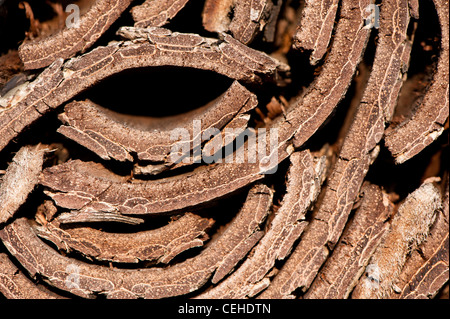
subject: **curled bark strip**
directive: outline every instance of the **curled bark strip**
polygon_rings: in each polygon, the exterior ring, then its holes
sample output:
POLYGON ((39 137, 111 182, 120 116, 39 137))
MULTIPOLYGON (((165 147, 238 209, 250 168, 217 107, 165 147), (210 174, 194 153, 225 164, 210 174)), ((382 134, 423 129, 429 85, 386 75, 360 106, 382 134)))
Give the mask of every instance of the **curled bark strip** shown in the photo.
POLYGON ((301 18, 294 37, 294 48, 298 49, 311 50, 310 62, 313 66, 322 59, 326 52, 329 44, 334 26, 339 0, 322 0, 320 1, 307 1, 303 10, 301 18))
POLYGON ((325 173, 325 157, 315 158, 306 150, 301 152, 292 154, 290 158, 291 162, 286 193, 282 203, 273 220, 269 229, 257 245, 252 255, 228 278, 215 287, 196 297, 199 298, 240 298, 252 297, 268 286, 269 280, 266 276, 273 267, 276 260, 282 260, 287 257, 294 243, 301 234, 307 223, 304 219, 306 213, 318 196, 325 173))
POLYGON ((255 107, 256 103, 247 103, 251 99, 255 102, 257 98, 238 82, 234 82, 228 90, 218 98, 204 106, 187 113, 176 116, 155 119, 149 118, 149 125, 133 126, 132 119, 125 119, 118 114, 103 108, 89 101, 77 102, 72 102, 65 107, 65 112, 60 115, 60 119, 66 124, 58 129, 60 133, 86 147, 105 160, 114 159, 121 161, 133 161, 132 154, 137 154, 137 159, 146 161, 171 163, 170 155, 172 148, 178 141, 171 136, 171 132, 175 129, 184 129, 192 139, 189 143, 189 152, 193 146, 192 141, 202 137, 193 134, 202 134, 209 129, 221 129, 232 121, 236 115, 242 111, 246 112, 255 107), (201 121, 198 133, 194 131, 193 120, 201 121))
POLYGON ((352 298, 359 299, 386 298, 393 290, 397 290, 395 283, 405 263, 407 255, 410 251, 415 249, 425 240, 436 217, 436 211, 442 207, 442 202, 440 192, 432 183, 425 183, 408 196, 402 204, 393 219, 390 228, 382 242, 375 252, 366 268, 366 275, 361 278, 352 295, 352 298))
POLYGON ((263 78, 266 80, 282 81, 283 73, 289 72, 289 66, 278 61, 264 53, 250 48, 228 35, 223 35, 223 40, 202 37, 195 34, 187 34, 172 32, 167 29, 161 28, 149 28, 121 27, 118 32, 119 35, 135 42, 149 42, 144 47, 149 45, 155 50, 153 59, 157 59, 160 54, 162 60, 171 65, 192 67, 214 71, 234 79, 249 82, 261 82, 263 78), (183 59, 181 63, 180 58, 183 59))
POLYGON ((449 279, 449 203, 448 182, 445 196, 443 200, 443 211, 437 213, 436 220, 430 230, 430 233, 426 240, 419 248, 420 252, 415 249, 408 258, 395 284, 397 289, 390 294, 389 298, 412 299, 423 299, 434 298, 439 291, 449 279))
POLYGON ((129 182, 113 174, 102 178, 98 176, 109 172, 101 164, 87 163, 76 160, 46 169, 41 176, 40 183, 54 190, 47 193, 55 202, 58 206, 70 209, 76 209, 82 212, 118 212, 124 214, 147 214, 171 212, 206 203, 222 197, 263 178, 263 174, 254 173, 254 164, 223 164, 211 167, 207 166, 201 167, 191 172, 160 180, 142 181, 136 180, 129 182))
MULTIPOLYGON (((354 202, 359 194, 359 190, 370 165, 378 155, 379 148, 377 144, 383 135, 385 118, 387 113, 392 112, 401 84, 398 77, 405 71, 403 63, 409 54, 410 46, 406 39, 406 33, 409 17, 407 2, 405 0, 399 3, 392 1, 386 1, 381 12, 379 45, 376 52, 373 70, 363 96, 361 103, 351 127, 344 141, 339 158, 335 165, 327 186, 323 201, 313 220, 303 236, 301 241, 265 294, 274 298, 283 296, 287 297, 291 292, 300 287, 306 292, 324 261, 328 258, 330 249, 334 248, 344 228, 354 202), (392 56, 392 48, 396 49, 392 56), (400 61, 394 60, 396 56, 400 61)), ((344 16, 345 2, 341 11, 344 16)), ((336 30, 339 31, 340 22, 336 30)))
POLYGON ((448 118, 449 114, 449 25, 448 16, 449 18, 449 6, 447 1, 436 0, 435 3, 441 26, 441 50, 437 70, 432 83, 418 109, 411 118, 397 127, 386 133, 385 141, 386 145, 398 164, 402 163, 418 154, 440 136, 444 130, 444 125, 448 118))
POLYGON ((127 69, 156 66, 173 66, 188 67, 213 71, 237 80, 254 83, 272 79, 277 82, 282 81, 281 75, 289 70, 288 66, 270 57, 266 54, 247 47, 231 37, 226 35, 222 43, 216 39, 204 38, 194 34, 173 33, 169 30, 160 28, 139 29, 129 28, 120 28, 119 33, 135 39, 133 41, 115 42, 103 47, 98 47, 85 55, 69 60, 63 66, 63 60, 59 59, 48 68, 44 70, 36 80, 26 85, 7 101, 3 101, 6 107, 0 107, 0 150, 4 148, 12 138, 50 109, 55 108, 72 98, 79 93, 111 75, 127 69))
MULTIPOLYGON (((234 254, 244 255, 243 250, 249 251, 261 235, 260 225, 266 217, 270 208, 272 200, 272 192, 266 186, 258 185, 251 189, 245 203, 239 213, 227 227, 222 234, 211 241, 207 248, 202 251, 199 255, 165 269, 157 268, 133 270, 111 269, 81 262, 77 260, 61 256, 37 238, 27 220, 23 218, 16 220, 0 231, 0 237, 10 253, 14 255, 33 277, 39 275, 51 285, 56 287, 84 297, 92 297, 96 294, 104 294, 109 298, 160 298, 181 295, 194 291, 204 285, 213 272, 234 254)), ((234 265, 227 265, 231 270, 234 265)))
POLYGON ((0 224, 4 223, 9 220, 26 200, 28 196, 33 190, 38 183, 39 175, 41 173, 44 157, 45 149, 39 145, 37 146, 25 146, 20 149, 14 157, 11 164, 8 167, 0 183, 0 224))
MULTIPOLYGON (((36 188, 11 218, 0 223, 0 289, 11 297, 28 295, 19 279, 63 296, 73 295, 89 298, 163 298, 181 296, 205 298, 360 298, 362 285, 372 284, 383 298, 442 298, 448 277, 448 194, 442 212, 431 213, 415 203, 414 192, 400 208, 399 199, 411 192, 410 185, 448 182, 448 171, 442 164, 448 146, 440 137, 422 160, 395 167, 379 142, 406 127, 419 112, 428 88, 448 93, 437 82, 448 44, 441 45, 443 52, 436 54, 440 34, 448 40, 448 0, 437 0, 421 3, 419 20, 419 0, 348 1, 328 0, 286 1, 278 0, 204 0, 203 27, 215 33, 209 38, 199 24, 199 2, 186 4, 187 0, 139 0, 132 12, 128 8, 126 14, 141 12, 133 28, 121 17, 89 50, 67 61, 60 57, 46 68, 24 71, 17 50, 21 38, 15 35, 29 26, 13 18, 14 0, 0 5, 0 30, 8 28, 20 31, 0 34, 0 41, 9 52, 0 49, 0 123, 0 181, 5 174, 14 149, 43 142, 56 151, 47 154, 36 188), (149 97, 142 75, 123 90, 122 76, 132 77, 144 69, 148 71, 175 71, 193 67, 192 77, 212 72, 230 85, 203 104, 209 87, 216 91, 216 81, 202 81, 197 110, 165 118, 130 115, 125 103, 115 112, 89 102, 113 92, 136 99, 149 97), (227 211, 226 205, 238 200, 242 205, 240 211, 227 211), (159 27, 175 17, 171 24, 178 32, 159 27), (392 202, 398 202, 399 212, 392 219, 392 202), (408 72, 410 56, 420 58, 408 72), (2 264, 1 248, 6 256, 12 264, 2 264), (421 27, 437 15, 432 28, 421 27), (421 228, 426 228, 427 240, 423 240, 421 228), (141 28, 139 23, 150 23, 151 27, 141 28), (273 192, 277 192, 273 209, 273 192)), ((40 0, 25 9, 36 11, 32 32, 43 36, 64 23, 62 5, 40 0), (40 10, 54 8, 56 18, 39 22, 40 10)), ((440 206, 436 187, 420 197, 431 206, 440 206)), ((156 93, 150 99, 170 108, 171 99, 156 93)), ((443 112, 437 130, 448 127, 448 113, 443 112)), ((168 95, 180 93, 177 80, 167 87, 168 95)), ((76 2, 86 12, 95 0, 81 0, 76 2)), ((426 113, 436 118, 437 109, 426 113)))
POLYGON ((11 261, 6 253, 0 253, 0 292, 5 297, 9 299, 62 299, 62 297, 50 291, 42 285, 37 285, 24 275, 11 261))
POLYGON ((175 17, 181 9, 183 9, 189 0, 147 0, 141 5, 136 6, 131 9, 131 13, 135 22, 135 27, 160 27, 168 23, 171 19, 175 17))
POLYGON ((304 296, 305 299, 346 299, 353 289, 368 263, 370 258, 380 243, 384 235, 388 228, 386 221, 393 212, 394 206, 378 186, 368 184, 362 187, 363 198, 361 204, 332 254, 328 259, 307 292, 304 296))
POLYGON ((100 260, 110 261, 124 263, 137 263, 140 261, 150 261, 158 263, 168 263, 177 255, 190 248, 203 246, 201 245, 209 238, 205 231, 213 225, 214 220, 200 217, 191 213, 187 213, 180 218, 160 228, 136 233, 113 233, 105 232, 89 227, 63 228, 56 222, 47 223, 46 225, 36 225, 34 228, 39 237, 52 241, 60 250, 65 250, 69 252, 73 250, 77 251, 88 257, 100 260))
POLYGON ((55 34, 47 38, 23 43, 19 49, 19 54, 24 64, 24 69, 36 69, 45 67, 49 65, 59 58, 66 59, 71 57, 79 52, 84 53, 110 26, 122 13, 130 4, 133 0, 96 0, 90 9, 82 16, 78 22, 78 26, 67 27, 55 34))

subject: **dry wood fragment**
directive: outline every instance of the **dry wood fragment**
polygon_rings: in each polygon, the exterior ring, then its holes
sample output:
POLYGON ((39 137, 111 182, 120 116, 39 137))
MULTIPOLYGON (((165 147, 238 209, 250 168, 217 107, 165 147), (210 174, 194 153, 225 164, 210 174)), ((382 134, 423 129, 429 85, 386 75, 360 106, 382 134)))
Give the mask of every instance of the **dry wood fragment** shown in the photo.
POLYGON ((43 39, 38 39, 23 43, 19 49, 19 55, 24 64, 24 69, 36 69, 45 67, 51 64, 56 60, 60 58, 65 59, 72 57, 78 52, 84 53, 87 49, 95 43, 98 39, 122 13, 130 4, 133 0, 96 0, 95 2, 85 14, 80 17, 79 23, 79 27, 66 27, 55 34, 43 39))
POLYGON ((229 29, 232 33, 234 38, 245 44, 249 43, 253 40, 257 33, 264 25, 266 20, 270 14, 270 10, 272 6, 272 0, 241 0, 235 2, 233 19, 230 21, 229 29))
POLYGON ((409 8, 411 16, 412 17, 416 19, 419 19, 419 0, 410 0, 409 3, 409 8))
POLYGON ((46 192, 55 202, 60 207, 79 210, 83 212, 106 212, 128 214, 146 214, 170 212, 206 203, 222 197, 263 178, 263 174, 253 173, 254 165, 237 165, 232 163, 213 166, 203 166, 191 172, 159 180, 142 181, 136 180, 129 182, 125 179, 112 174, 105 178, 99 178, 100 175, 110 173, 101 164, 87 163, 75 160, 45 170, 41 176, 41 184, 53 190, 46 192))
POLYGON ((170 65, 187 66, 200 68, 217 72, 238 80, 249 82, 259 82, 272 79, 276 82, 283 82, 282 75, 289 71, 289 66, 273 58, 262 52, 250 48, 244 45, 229 35, 224 34, 222 41, 212 38, 207 38, 194 34, 186 34, 175 32, 162 28, 151 28, 121 27, 118 32, 119 35, 135 42, 147 42, 158 51, 161 51, 161 58, 165 60, 170 59, 175 59, 181 54, 185 62, 172 61, 170 65))
POLYGON ((388 130, 385 139, 386 145, 394 157, 397 163, 402 163, 415 156, 439 137, 443 133, 445 123, 448 119, 449 113, 449 73, 448 69, 449 61, 449 6, 448 1, 436 0, 434 2, 438 15, 441 27, 441 50, 437 70, 434 76, 433 82, 427 91, 418 109, 411 118, 400 124, 398 127, 388 130))
POLYGON ((368 263, 370 258, 380 243, 385 233, 388 229, 387 220, 393 212, 394 206, 389 200, 387 195, 377 186, 369 184, 363 186, 361 192, 363 196, 362 202, 333 252, 326 262, 309 289, 303 297, 306 299, 346 299, 353 289, 368 263))
POLYGON ((305 6, 302 12, 302 16, 297 27, 296 33, 294 36, 294 49, 312 50, 310 57, 310 64, 315 65, 322 59, 325 54, 329 44, 334 26, 339 0, 321 0, 319 1, 306 1, 305 6))
MULTIPOLYGON (((313 110, 308 105, 313 105, 312 101, 322 98, 317 89, 312 90, 292 106, 290 112, 283 118, 273 124, 279 131, 278 161, 285 159, 289 154, 289 147, 293 135, 297 132, 294 142, 299 146, 311 136, 320 126, 339 101, 348 85, 343 85, 346 81, 350 81, 356 66, 364 49, 369 30, 363 28, 363 22, 361 16, 350 3, 347 8, 356 21, 345 20, 339 31, 342 40, 336 40, 336 55, 330 55, 330 68, 335 69, 337 65, 343 67, 342 78, 338 87, 332 87, 336 80, 331 77, 332 72, 324 72, 315 85, 319 87, 323 85, 324 89, 331 85, 331 94, 336 94, 333 99, 325 100, 317 109, 313 110), (341 52, 354 59, 354 64, 346 63, 342 59, 341 52), (349 43, 355 43, 355 51, 348 51, 349 43), (348 35, 353 32, 355 37, 350 40, 348 35), (316 116, 320 110, 320 116, 316 116)), ((224 164, 211 168, 200 169, 189 175, 195 185, 194 179, 201 178, 213 181, 214 175, 222 170, 222 178, 218 178, 220 184, 214 181, 218 188, 207 192, 203 191, 203 202, 222 196, 249 184, 247 183, 261 178, 259 163, 253 164, 228 165, 224 164), (233 177, 239 182, 230 187, 233 177), (228 175, 231 179, 227 183, 228 175), (219 188, 223 192, 218 192, 219 188)), ((160 211, 168 211, 185 208, 201 202, 195 195, 195 191, 191 191, 192 195, 188 194, 187 189, 193 190, 199 186, 186 187, 187 178, 179 179, 184 184, 180 193, 180 188, 170 187, 159 199, 157 193, 153 192, 155 200, 158 199, 157 203, 152 200, 148 203, 144 200, 145 209, 139 208, 142 213, 159 211, 149 206, 158 205, 160 211), (194 199, 194 203, 186 200, 188 196, 194 199), (179 204, 175 206, 168 203, 175 201, 179 204), (162 202, 163 198, 167 198, 168 202, 162 202), (184 200, 183 205, 180 200, 184 200)), ((147 30, 132 28, 126 29, 122 28, 122 32, 132 32, 127 36, 141 38, 149 34, 147 30)), ((107 203, 105 209, 117 210, 116 205, 125 200, 114 200, 113 207, 107 203)), ((59 186, 47 184, 51 188, 58 190, 59 186)), ((129 209, 123 206, 118 209, 124 212, 129 209)), ((92 201, 83 198, 79 203, 92 201)), ((177 177, 166 180, 177 181, 177 177)), ((209 188, 206 182, 202 188, 209 188)), ((160 29, 151 29, 153 33, 160 29)), ((147 185, 158 183, 153 181, 147 185)), ((105 189, 105 185, 97 189, 105 189)), ((117 196, 116 189, 113 193, 117 196)), ((62 198, 59 198, 61 206, 62 198)), ((73 191, 77 191, 76 187, 73 191)), ((65 206, 67 208, 75 208, 65 206)))
POLYGON ((77 251, 88 257, 100 260, 110 261, 124 263, 136 263, 140 261, 150 261, 160 263, 168 263, 177 255, 190 248, 203 246, 201 245, 209 238, 205 231, 213 225, 214 220, 201 217, 191 213, 187 213, 180 218, 160 228, 134 233, 114 233, 101 231, 90 227, 79 227, 67 228, 61 227, 58 222, 59 220, 42 225, 36 225, 34 228, 39 237, 52 241, 60 250, 65 250, 69 252, 73 250, 77 251))
POLYGON ((446 192, 442 202, 443 209, 437 213, 436 220, 432 226, 425 242, 416 250, 412 251, 410 256, 408 257, 396 283, 397 291, 391 292, 389 298, 412 299, 419 299, 434 298, 449 278, 449 201, 448 182, 446 192))
POLYGON ((131 9, 131 13, 135 22, 135 27, 160 27, 168 23, 171 19, 175 17, 178 12, 186 5, 189 0, 146 0, 142 5, 135 6, 131 9))
POLYGON ((440 191, 431 183, 424 183, 419 188, 409 195, 401 205, 393 219, 390 228, 382 242, 372 257, 366 269, 365 275, 361 278, 352 295, 352 298, 357 299, 385 298, 394 290, 398 290, 396 283, 398 277, 406 261, 407 254, 412 250, 416 249, 427 237, 431 227, 436 217, 436 211, 442 208, 442 203, 440 191))
POLYGON ((25 276, 13 263, 5 253, 0 253, 0 292, 5 297, 9 299, 61 299, 62 297, 55 293, 49 290, 41 284, 37 284, 25 276))
POLYGON ((111 269, 81 262, 77 260, 62 256, 38 239, 31 227, 28 220, 24 218, 18 219, 0 230, 0 237, 6 247, 33 277, 39 274, 49 284, 58 288, 83 297, 94 297, 94 294, 104 294, 109 298, 160 298, 181 295, 191 292, 203 286, 216 269, 232 269, 238 261, 232 256, 237 254, 243 257, 256 243, 262 235, 260 228, 261 223, 265 220, 271 206, 272 198, 272 191, 264 185, 257 185, 249 191, 247 199, 239 213, 221 234, 210 242, 207 248, 198 255, 168 268, 156 268, 132 270, 126 269, 111 269))
POLYGON ((40 145, 36 146, 24 146, 19 150, 12 160, 0 182, 0 224, 7 222, 16 212, 19 208, 26 200, 28 196, 33 190, 38 183, 39 175, 41 172, 44 159, 45 148, 40 145))
POLYGON ((319 158, 314 158, 309 151, 305 150, 291 155, 290 159, 291 163, 286 194, 280 207, 272 221, 269 229, 255 248, 252 255, 229 277, 216 286, 197 297, 206 299, 213 298, 244 298, 253 297, 268 285, 270 281, 266 276, 273 267, 276 260, 282 260, 287 257, 294 243, 301 234, 306 225, 305 215, 318 196, 321 184, 326 174, 325 163, 325 157, 319 158))

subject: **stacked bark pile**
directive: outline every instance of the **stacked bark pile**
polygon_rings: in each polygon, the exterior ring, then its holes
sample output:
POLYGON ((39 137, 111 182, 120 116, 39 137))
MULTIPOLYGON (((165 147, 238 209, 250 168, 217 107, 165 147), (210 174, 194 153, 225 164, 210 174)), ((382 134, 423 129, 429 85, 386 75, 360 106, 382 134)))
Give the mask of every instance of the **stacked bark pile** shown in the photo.
POLYGON ((102 0, 5 2, 0 0, 0 292, 5 298, 165 298, 181 296, 188 298, 302 298, 306 299, 381 298, 448 298, 449 258, 449 186, 448 165, 449 65, 449 2, 444 0, 320 1, 270 0, 102 0))

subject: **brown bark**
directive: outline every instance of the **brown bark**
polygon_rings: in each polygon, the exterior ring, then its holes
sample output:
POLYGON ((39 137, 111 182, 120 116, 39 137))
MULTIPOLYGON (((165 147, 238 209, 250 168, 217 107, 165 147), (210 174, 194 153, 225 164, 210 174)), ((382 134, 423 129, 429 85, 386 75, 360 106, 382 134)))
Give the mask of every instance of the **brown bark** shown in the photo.
POLYGON ((0 2, 0 24, 23 33, 0 34, 0 294, 7 298, 44 299, 72 297, 121 299, 186 297, 199 299, 234 298, 344 299, 348 298, 425 299, 448 296, 449 263, 448 196, 448 103, 449 1, 420 2, 416 0, 351 1, 235 0, 149 0, 145 1, 81 0, 74 3, 82 8, 78 29, 65 25, 65 7, 49 1, 38 0, 17 6, 13 1, 0 2), (29 23, 6 17, 3 12, 20 12, 29 23), (168 84, 162 82, 167 70, 173 75, 168 84), (45 10, 55 13, 52 18, 40 15, 45 10), (173 138, 174 131, 188 136, 173 138), (180 82, 175 77, 189 75, 180 82))

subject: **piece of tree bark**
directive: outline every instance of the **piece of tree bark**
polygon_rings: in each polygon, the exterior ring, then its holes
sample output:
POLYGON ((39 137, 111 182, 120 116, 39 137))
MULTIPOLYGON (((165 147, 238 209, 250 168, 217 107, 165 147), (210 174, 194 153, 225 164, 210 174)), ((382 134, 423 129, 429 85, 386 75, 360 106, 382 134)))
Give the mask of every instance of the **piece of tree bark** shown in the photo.
POLYGON ((89 10, 76 22, 78 26, 66 27, 55 34, 43 39, 37 39, 33 41, 25 42, 19 47, 19 55, 24 64, 25 70, 42 68, 51 64, 56 60, 60 58, 64 60, 73 56, 79 52, 83 53, 98 40, 103 33, 110 27, 113 22, 117 20, 122 13, 130 4, 133 0, 96 0, 89 10))
POLYGON ((305 299, 346 299, 354 288, 368 263, 370 258, 380 243, 385 233, 388 229, 387 219, 390 217, 394 210, 394 206, 389 200, 387 195, 376 185, 367 184, 363 186, 361 192, 363 196, 361 204, 333 252, 320 271, 311 286, 303 297, 305 299))
POLYGON ((26 200, 28 196, 33 190, 38 183, 39 179, 39 174, 41 173, 44 159, 44 154, 47 149, 44 146, 39 145, 35 146, 25 146, 21 148, 13 158, 11 163, 8 167, 0 183, 0 224, 7 222, 16 212, 19 208, 26 200))
POLYGON ((322 59, 326 52, 331 39, 331 37, 339 4, 339 0, 321 0, 319 1, 306 1, 293 41, 294 41, 293 45, 295 49, 311 50, 310 63, 315 65, 322 59))
POLYGON ((449 113, 449 73, 448 69, 449 61, 449 6, 447 1, 435 0, 434 2, 438 15, 441 27, 441 50, 437 70, 432 83, 424 97, 419 107, 412 117, 395 128, 388 130, 386 134, 385 141, 387 147, 394 157, 397 163, 402 163, 415 156, 439 137, 443 133, 445 124, 448 119, 449 113))
POLYGON ((134 27, 160 27, 166 24, 177 15, 179 11, 183 9, 189 0, 146 0, 141 5, 135 6, 131 9, 131 13, 135 22, 134 27))
POLYGON ((28 221, 24 218, 18 219, 8 225, 0 231, 0 237, 6 247, 33 277, 38 274, 51 285, 83 297, 92 297, 96 294, 105 294, 107 298, 160 298, 181 295, 191 292, 203 286, 211 275, 222 268, 232 269, 238 261, 233 256, 237 254, 243 257, 263 235, 260 226, 268 214, 272 201, 272 191, 264 185, 257 185, 250 190, 246 201, 239 213, 221 234, 210 242, 207 248, 202 251, 198 256, 164 269, 156 268, 132 270, 126 269, 111 269, 81 262, 77 260, 61 256, 37 238, 28 221))
POLYGON ((241 0, 234 3, 234 13, 233 18, 230 23, 229 28, 234 38, 245 44, 249 44, 254 38, 260 29, 266 22, 266 20, 270 14, 270 10, 272 7, 272 0, 241 0))
POLYGON ((362 277, 352 294, 352 298, 357 299, 362 299, 385 298, 394 290, 398 290, 395 284, 406 261, 407 254, 412 250, 416 249, 426 238, 435 219, 436 213, 442 206, 442 201, 440 191, 431 183, 424 183, 419 188, 409 195, 401 205, 393 219, 390 228, 382 242, 375 252, 366 268, 365 276, 362 277))
POLYGON ((87 227, 64 228, 56 221, 41 225, 35 225, 34 229, 39 237, 49 240, 55 244, 59 249, 68 252, 75 250, 90 258, 98 260, 126 263, 137 263, 141 261, 148 261, 167 264, 176 256, 186 250, 195 247, 200 247, 209 238, 206 232, 213 224, 215 220, 206 218, 190 213, 186 213, 178 219, 160 228, 134 233, 110 233, 87 227))
POLYGON ((321 184, 326 174, 325 157, 315 158, 306 150, 290 155, 291 166, 288 175, 288 182, 286 192, 280 207, 272 220, 269 228, 254 250, 252 254, 233 274, 218 285, 195 297, 204 299, 217 298, 235 298, 239 299, 253 297, 268 285, 270 281, 266 276, 273 267, 276 261, 286 259, 294 243, 298 238, 307 224, 305 217, 308 210, 315 201, 319 193, 321 184))
POLYGON ((14 264, 5 253, 0 253, 0 292, 5 297, 9 299, 62 299, 61 296, 49 290, 41 284, 37 284, 25 276, 14 264))
POLYGON ((45 170, 41 176, 41 184, 53 190, 46 192, 55 202, 58 206, 69 209, 76 209, 82 212, 118 212, 124 214, 148 214, 170 212, 207 203, 215 199, 221 198, 264 177, 257 173, 253 174, 254 164, 238 165, 232 163, 213 166, 203 166, 189 173, 181 174, 172 177, 159 180, 141 181, 136 180, 129 182, 124 178, 112 175, 106 178, 99 178, 98 176, 109 172, 99 164, 82 162, 75 160, 45 170))
POLYGON ((436 220, 432 226, 425 242, 416 250, 412 251, 399 275, 396 283, 397 291, 392 291, 388 298, 395 299, 423 299, 434 298, 439 291, 449 279, 449 196, 448 181, 442 205, 443 209, 437 212, 436 220))

